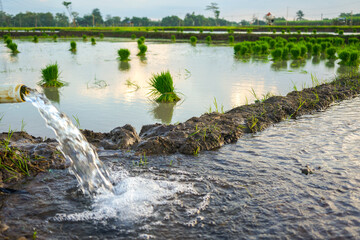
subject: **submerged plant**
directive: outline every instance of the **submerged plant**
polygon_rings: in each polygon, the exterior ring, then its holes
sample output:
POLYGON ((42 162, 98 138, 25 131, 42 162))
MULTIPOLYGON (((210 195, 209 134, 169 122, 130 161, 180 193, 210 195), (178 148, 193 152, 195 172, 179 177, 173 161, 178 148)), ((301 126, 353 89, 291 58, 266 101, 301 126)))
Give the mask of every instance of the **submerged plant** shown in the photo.
POLYGON ((190 41, 192 45, 196 45, 197 41, 197 37, 195 36, 191 36, 190 39, 190 41))
POLYGON ((96 41, 94 37, 92 37, 91 40, 92 45, 95 45, 96 43, 96 41))
POLYGON ((155 100, 158 102, 176 102, 180 100, 180 99, 175 92, 175 90, 172 77, 169 71, 165 71, 167 72, 162 72, 159 74, 154 74, 152 78, 150 80, 150 84, 152 88, 150 91, 150 95, 156 98, 155 100))
POLYGON ((73 52, 76 52, 77 48, 76 50, 76 42, 75 41, 71 41, 70 44, 70 49, 69 50, 73 52))
POLYGON ((120 60, 120 61, 125 62, 129 61, 130 51, 127 49, 120 49, 119 51, 118 49, 118 53, 120 60))
POLYGON ((41 69, 42 75, 42 79, 38 84, 44 87, 60 87, 64 86, 65 83, 59 80, 60 74, 58 68, 58 64, 56 63, 54 64, 50 64, 45 67, 46 68, 41 69))
POLYGON ((144 44, 142 44, 138 46, 139 52, 137 55, 138 56, 144 56, 147 50, 147 46, 144 44))

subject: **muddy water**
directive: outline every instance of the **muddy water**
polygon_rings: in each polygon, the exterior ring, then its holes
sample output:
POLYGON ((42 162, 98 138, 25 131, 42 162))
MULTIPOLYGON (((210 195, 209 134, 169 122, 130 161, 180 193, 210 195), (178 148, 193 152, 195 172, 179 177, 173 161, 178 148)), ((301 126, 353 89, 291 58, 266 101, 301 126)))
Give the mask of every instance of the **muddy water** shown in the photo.
MULTIPOLYGON (((316 75, 319 80, 329 79, 335 76, 338 68, 337 64, 326 64, 327 60, 315 59, 309 59, 303 62, 294 62, 290 61, 274 65, 269 61, 262 59, 238 60, 233 58, 233 46, 209 46, 205 44, 198 44, 194 47, 187 43, 173 43, 145 42, 148 46, 148 51, 145 58, 140 58, 136 55, 138 51, 136 42, 121 41, 117 38, 110 41, 99 41, 93 46, 88 42, 77 39, 77 53, 73 54, 68 50, 70 46, 69 41, 60 39, 57 43, 43 40, 36 44, 32 42, 23 40, 15 40, 21 53, 15 56, 11 55, 5 47, 0 48, 0 77, 2 83, 23 83, 34 89, 41 78, 41 69, 48 64, 57 62, 61 72, 61 79, 70 85, 57 89, 42 89, 37 87, 39 91, 43 91, 45 95, 75 122, 74 118, 79 119, 80 127, 96 131, 107 132, 118 126, 131 124, 139 131, 142 125, 158 122, 165 123, 171 123, 182 122, 194 116, 198 116, 208 111, 210 106, 215 109, 213 102, 216 97, 219 110, 223 104, 224 111, 245 103, 247 98, 250 103, 254 98, 250 91, 252 87, 260 98, 269 91, 275 94, 285 94, 293 89, 293 83, 300 89, 304 85, 309 86, 311 82, 311 73, 316 75), (169 69, 173 76, 176 87, 184 100, 175 105, 154 103, 148 97, 149 90, 148 82, 152 75, 169 69), (131 61, 127 64, 118 62, 117 50, 121 48, 128 48, 131 52, 131 61), (137 91, 134 85, 126 85, 127 79, 140 87, 137 91)), ((0 123, 0 131, 8 131, 9 127, 14 130, 19 130, 23 129, 36 136, 54 137, 53 133, 45 127, 44 123, 35 109, 29 103, 0 105, 0 116, 4 116, 0 123)))
POLYGON ((11 196, 4 205, 0 214, 2 221, 14 227, 18 233, 31 235, 36 230, 40 239, 149 239, 323 239, 356 239, 360 234, 360 187, 360 152, 358 145, 360 138, 359 106, 360 97, 333 106, 325 112, 303 117, 297 120, 286 121, 257 134, 247 135, 235 144, 226 146, 217 151, 203 153, 198 156, 188 156, 178 155, 162 157, 150 157, 146 159, 147 164, 139 164, 139 157, 132 157, 116 151, 107 151, 99 152, 100 157, 111 169, 115 184, 115 195, 102 194, 92 200, 85 198, 77 188, 75 179, 64 170, 53 171, 38 176, 36 180, 24 186, 29 193, 11 196), (314 174, 305 175, 300 172, 307 165, 314 170, 314 174))

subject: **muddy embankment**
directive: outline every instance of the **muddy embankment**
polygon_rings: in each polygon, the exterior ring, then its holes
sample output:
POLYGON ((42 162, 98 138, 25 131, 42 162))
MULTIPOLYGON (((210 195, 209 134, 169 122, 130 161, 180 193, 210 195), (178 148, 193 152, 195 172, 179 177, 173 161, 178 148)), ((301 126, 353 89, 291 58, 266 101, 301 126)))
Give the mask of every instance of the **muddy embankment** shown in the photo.
MULTIPOLYGON (((195 36, 201 41, 205 41, 207 36, 211 35, 212 41, 228 41, 230 35, 234 36, 234 41, 257 41, 261 37, 281 37, 286 39, 290 38, 311 37, 321 38, 332 37, 340 37, 344 38, 347 43, 349 38, 355 37, 360 39, 360 35, 350 35, 336 36, 332 34, 324 34, 324 33, 313 35, 290 34, 272 33, 261 34, 243 33, 245 32, 239 33, 237 32, 229 34, 219 34, 203 33, 195 32, 191 33, 171 32, 164 32, 160 31, 156 32, 136 31, 69 31, 61 30, 58 32, 47 32, 46 34, 51 37, 56 34, 59 37, 77 37, 81 38, 83 35, 98 37, 102 34, 106 37, 119 38, 131 38, 131 35, 135 34, 136 37, 144 36, 147 39, 165 39, 171 40, 171 36, 174 35, 178 39, 185 40, 189 40, 191 36, 195 36)), ((11 32, 10 34, 13 38, 37 36, 41 36, 45 33, 35 32, 11 32)), ((10 33, 4 32, 0 32, 1 37, 4 35, 10 33)))
MULTIPOLYGON (((174 125, 154 124, 143 126, 139 135, 131 125, 126 125, 122 127, 118 127, 107 133, 94 132, 90 130, 81 130, 89 142, 99 149, 118 149, 137 154, 171 154, 175 153, 190 154, 197 154, 202 151, 214 150, 226 144, 233 143, 246 133, 254 133, 265 129, 280 121, 323 110, 329 107, 332 103, 357 96, 360 92, 360 73, 344 76, 331 82, 302 90, 290 92, 285 96, 274 96, 262 101, 234 108, 224 113, 208 113, 190 119, 183 123, 174 125)), ((56 150, 57 142, 53 139, 43 139, 34 137, 22 132, 15 132, 10 138, 7 132, 0 134, 0 140, 2 140, 0 157, 2 162, 10 161, 9 157, 20 154, 27 157, 31 176, 50 168, 67 168, 66 163, 60 152, 56 150)), ((0 168, 0 188, 4 180, 11 178, 9 182, 18 182, 25 174, 14 175, 15 177, 3 168, 0 168)))

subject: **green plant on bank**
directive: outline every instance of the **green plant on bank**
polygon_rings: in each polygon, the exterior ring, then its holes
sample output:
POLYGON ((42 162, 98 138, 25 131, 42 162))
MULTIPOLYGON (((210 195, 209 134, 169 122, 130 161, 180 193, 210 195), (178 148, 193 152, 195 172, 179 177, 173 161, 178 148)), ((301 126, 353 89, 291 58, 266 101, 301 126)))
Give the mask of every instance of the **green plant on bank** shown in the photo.
POLYGON ((57 42, 57 38, 58 38, 57 34, 54 34, 53 37, 52 37, 54 42, 57 42))
POLYGON ((83 35, 82 37, 83 41, 87 41, 87 35, 83 35))
POLYGON ((25 119, 22 119, 21 124, 21 130, 19 131, 23 132, 25 128, 26 124, 27 125, 25 121, 23 120, 25 119))
POLYGON ((175 35, 171 35, 171 40, 172 42, 176 42, 176 36, 175 35))
POLYGON ((254 133, 258 131, 258 127, 257 126, 259 119, 253 116, 247 121, 247 125, 251 132, 254 133))
POLYGON ((94 37, 91 38, 91 43, 92 45, 96 45, 96 41, 94 37))
POLYGON ((138 56, 145 56, 147 50, 147 46, 144 44, 142 44, 138 46, 139 52, 137 55, 138 56))
POLYGON ((42 80, 38 82, 38 84, 44 87, 61 87, 65 85, 65 83, 59 80, 60 74, 58 68, 58 64, 56 63, 54 64, 50 64, 45 67, 46 68, 41 69, 42 76, 42 80))
POLYGON ((205 40, 207 44, 210 44, 212 41, 212 39, 210 35, 208 35, 205 40))
POLYGON ((140 160, 138 162, 134 161, 133 162, 133 166, 144 167, 148 164, 148 159, 146 155, 146 154, 145 152, 143 156, 140 156, 140 160))
POLYGON ((73 115, 71 116, 74 118, 75 122, 74 126, 75 125, 79 130, 80 128, 80 121, 78 116, 76 115, 77 116, 73 115))
POLYGON ((131 34, 131 39, 134 40, 136 39, 136 35, 135 34, 131 34))
POLYGON ((71 41, 70 44, 70 49, 69 50, 73 52, 76 52, 77 51, 76 46, 76 42, 75 41, 71 41))
POLYGON ((30 176, 29 170, 29 166, 30 161, 29 157, 19 151, 15 148, 10 146, 10 140, 14 132, 9 129, 8 135, 6 139, 0 141, 0 169, 3 169, 11 175, 11 177, 7 179, 5 179, 5 182, 17 177, 19 173, 20 175, 30 176))
POLYGON ((229 39, 229 43, 232 44, 234 43, 234 36, 232 35, 230 35, 228 39, 229 39))
POLYGON ((195 36, 191 36, 190 38, 190 42, 192 45, 196 45, 197 41, 197 37, 195 36))
POLYGON ((193 154, 194 156, 198 156, 200 150, 200 146, 196 146, 198 147, 195 149, 194 148, 193 154))
POLYGON ((125 62, 129 61, 130 51, 127 49, 119 49, 118 52, 118 56, 119 54, 120 61, 125 62))
POLYGON ((7 46, 11 51, 14 55, 15 54, 19 53, 17 44, 12 42, 13 43, 8 44, 7 46))
POLYGON ((165 71, 167 72, 162 72, 159 74, 154 74, 152 78, 150 80, 150 86, 152 87, 150 91, 150 96, 154 97, 157 102, 176 102, 180 100, 175 91, 175 87, 174 86, 172 77, 169 71, 165 71))
POLYGON ((266 92, 268 93, 261 95, 263 96, 262 99, 258 97, 258 96, 253 88, 251 88, 250 93, 252 94, 255 99, 255 101, 253 102, 258 103, 263 102, 267 100, 269 98, 273 96, 275 96, 270 92, 266 92))
POLYGON ((36 43, 38 43, 38 36, 36 34, 33 38, 33 42, 36 43))
POLYGON ((209 108, 208 114, 209 113, 215 112, 218 113, 222 113, 223 115, 224 111, 224 106, 221 104, 220 110, 216 99, 215 96, 213 102, 214 106, 214 110, 213 110, 211 105, 209 108))

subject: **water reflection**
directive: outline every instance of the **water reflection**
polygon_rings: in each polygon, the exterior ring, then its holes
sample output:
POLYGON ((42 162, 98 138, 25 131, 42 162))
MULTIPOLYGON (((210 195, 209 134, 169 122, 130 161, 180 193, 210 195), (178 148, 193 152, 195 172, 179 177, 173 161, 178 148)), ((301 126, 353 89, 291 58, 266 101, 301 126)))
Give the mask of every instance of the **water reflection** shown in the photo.
POLYGON ((45 95, 49 100, 53 102, 60 103, 60 95, 59 88, 53 87, 45 87, 44 86, 43 91, 45 95))
POLYGON ((333 59, 329 59, 325 64, 326 67, 330 68, 334 68, 335 66, 335 60, 333 59))
POLYGON ((293 60, 290 65, 291 68, 297 68, 304 67, 306 64, 306 60, 302 59, 303 60, 293 60))
POLYGON ((170 124, 172 120, 174 109, 176 103, 157 103, 155 104, 154 104, 153 108, 151 111, 155 119, 159 120, 164 124, 170 124))
POLYGON ((337 73, 340 75, 347 74, 351 73, 356 72, 358 71, 358 67, 356 66, 357 67, 353 66, 348 66, 340 65, 338 69, 337 68, 337 73))
POLYGON ((139 58, 141 63, 143 64, 141 65, 146 65, 147 64, 147 60, 146 56, 140 56, 139 58))
POLYGON ((130 63, 128 62, 124 62, 120 61, 119 64, 119 68, 118 66, 119 70, 124 71, 128 71, 130 68, 130 63))
POLYGON ((288 66, 287 63, 287 61, 276 61, 278 62, 273 62, 270 67, 272 67, 270 68, 274 71, 279 71, 286 70, 288 66))
POLYGON ((314 64, 315 65, 320 63, 320 57, 318 56, 314 56, 312 59, 312 64, 314 64))

